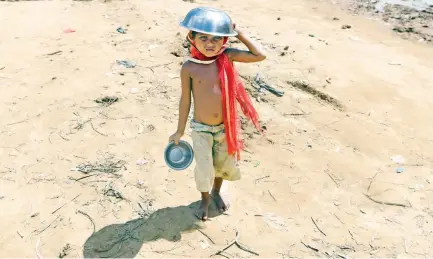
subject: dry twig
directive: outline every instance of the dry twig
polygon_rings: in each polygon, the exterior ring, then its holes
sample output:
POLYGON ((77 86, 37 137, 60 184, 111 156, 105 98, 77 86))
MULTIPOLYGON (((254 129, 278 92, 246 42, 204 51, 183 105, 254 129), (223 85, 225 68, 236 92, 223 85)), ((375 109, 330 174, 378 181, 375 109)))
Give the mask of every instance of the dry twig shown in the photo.
POLYGON ((240 235, 239 231, 236 231, 236 236, 234 240, 230 242, 227 246, 215 253, 211 255, 211 257, 216 255, 220 255, 226 250, 235 244, 236 244, 238 248, 244 251, 248 252, 257 256, 259 256, 259 254, 253 251, 242 244, 238 241, 240 235))
POLYGON ((269 189, 268 192, 271 197, 272 197, 275 202, 277 201, 270 191, 269 189))
POLYGON ((69 243, 67 243, 62 249, 58 256, 58 258, 66 258, 64 257, 68 256, 69 251, 70 253, 71 248, 69 243))
POLYGON ((122 176, 118 174, 114 174, 123 168, 125 168, 126 161, 122 160, 113 161, 112 157, 107 157, 109 158, 105 158, 105 161, 101 163, 99 162, 95 162, 94 164, 88 163, 83 163, 72 169, 70 170, 74 171, 78 171, 87 174, 95 171, 103 173, 109 173, 114 175, 118 177, 122 176))
POLYGON ((93 226, 93 233, 95 233, 96 229, 95 223, 94 222, 92 218, 86 213, 80 210, 77 210, 77 213, 79 213, 87 217, 91 222, 93 226))
POLYGON ((406 204, 390 202, 382 201, 377 200, 373 198, 369 195, 368 194, 364 194, 368 199, 376 203, 385 205, 396 206, 403 207, 407 208, 405 207, 411 207, 407 205, 406 204))
POLYGON ((306 247, 316 252, 320 251, 319 250, 319 249, 313 247, 307 244, 305 244, 301 239, 301 243, 306 247))
POLYGON ((62 51, 56 51, 51 53, 45 54, 48 56, 54 55, 62 53, 62 51))
POLYGON ((318 226, 312 216, 311 219, 314 224, 319 231, 325 236, 327 236, 318 226))
POLYGON ((215 244, 215 242, 205 233, 201 230, 199 229, 197 229, 200 233, 206 237, 212 244, 215 244))
POLYGON ((73 198, 73 199, 66 203, 61 206, 52 212, 53 215, 55 213, 65 206, 73 201, 78 198, 81 194, 78 194, 78 195, 73 198))
POLYGON ((373 181, 375 178, 380 172, 379 170, 377 173, 376 171, 376 173, 371 179, 367 189, 367 191, 368 193, 370 189, 373 181))
POLYGON ((337 215, 333 213, 334 216, 338 219, 340 223, 344 224, 344 223, 337 215))
POLYGON ((175 245, 173 248, 165 250, 150 250, 155 253, 162 254, 168 252, 170 252, 178 248, 178 245, 175 245))
MULTIPOLYGON (((57 221, 57 219, 61 217, 60 216, 59 214, 56 218, 56 219, 55 219, 43 229, 39 231, 38 230, 38 234, 41 234, 42 233, 47 229, 56 221, 57 221)), ((35 231, 37 230, 33 231, 33 232, 37 232, 35 231)))
POLYGON ((108 136, 109 135, 100 132, 95 128, 91 120, 90 123, 93 130, 99 134, 104 136, 108 136))
POLYGON ((253 181, 256 183, 261 180, 264 179, 271 177, 269 176, 271 175, 269 175, 262 177, 258 178, 255 180, 253 181))
POLYGON ((27 120, 29 119, 24 119, 26 120, 23 120, 11 123, 5 125, 8 126, 19 124, 25 122, 29 121, 27 120))
POLYGON ((325 172, 332 180, 336 185, 338 188, 339 186, 338 182, 334 179, 334 177, 327 171, 329 170, 325 170, 325 172))
POLYGON ((97 174, 92 174, 88 175, 78 178, 69 177, 70 180, 79 181, 83 179, 98 175, 101 173, 95 173, 97 174))
POLYGON ((348 230, 349 234, 350 234, 353 241, 356 241, 354 242, 358 245, 359 244, 355 238, 354 237, 354 236, 350 230, 348 230))
POLYGON ((61 138, 66 141, 69 141, 69 139, 68 139, 63 136, 61 131, 58 132, 58 133, 61 138))
POLYGON ((153 69, 154 68, 162 66, 166 66, 171 64, 174 63, 175 63, 175 61, 171 61, 173 62, 170 62, 162 64, 155 65, 149 66, 144 67, 147 68, 151 70, 153 72, 154 72, 153 69))

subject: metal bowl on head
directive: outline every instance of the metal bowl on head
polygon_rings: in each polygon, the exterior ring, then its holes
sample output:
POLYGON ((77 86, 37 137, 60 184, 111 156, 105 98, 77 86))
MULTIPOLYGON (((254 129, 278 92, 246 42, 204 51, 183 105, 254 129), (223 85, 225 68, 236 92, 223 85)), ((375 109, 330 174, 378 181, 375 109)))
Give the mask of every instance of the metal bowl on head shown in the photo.
POLYGON ((224 12, 220 10, 212 8, 204 7, 198 7, 200 8, 195 8, 189 11, 182 22, 180 24, 181 26, 190 30, 202 33, 218 36, 236 36, 237 32, 233 28, 233 24, 231 18, 224 12))
POLYGON ((164 154, 165 161, 168 166, 172 169, 177 170, 183 170, 189 167, 191 164, 193 160, 193 156, 194 154, 193 149, 189 143, 185 141, 181 140, 180 140, 177 146, 174 142, 170 142, 166 148, 164 154))

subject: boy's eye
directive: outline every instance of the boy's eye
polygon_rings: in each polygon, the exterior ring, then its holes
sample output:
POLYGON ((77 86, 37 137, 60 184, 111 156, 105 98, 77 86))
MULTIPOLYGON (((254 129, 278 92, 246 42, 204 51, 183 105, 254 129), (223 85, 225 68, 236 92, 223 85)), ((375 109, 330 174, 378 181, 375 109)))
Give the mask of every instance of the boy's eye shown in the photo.
POLYGON ((201 36, 198 38, 202 41, 205 41, 212 40, 210 41, 217 42, 221 40, 223 38, 219 36, 211 37, 209 40, 209 37, 207 36, 201 36))

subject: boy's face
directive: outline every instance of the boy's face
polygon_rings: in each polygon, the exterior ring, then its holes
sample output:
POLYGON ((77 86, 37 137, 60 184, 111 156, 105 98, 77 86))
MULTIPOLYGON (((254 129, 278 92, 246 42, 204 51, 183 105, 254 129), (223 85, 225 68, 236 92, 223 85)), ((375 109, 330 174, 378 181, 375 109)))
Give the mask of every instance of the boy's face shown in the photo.
POLYGON ((221 49, 224 43, 224 38, 220 36, 214 36, 207 34, 201 33, 197 33, 193 39, 194 43, 199 51, 207 57, 211 57, 216 56, 221 49))

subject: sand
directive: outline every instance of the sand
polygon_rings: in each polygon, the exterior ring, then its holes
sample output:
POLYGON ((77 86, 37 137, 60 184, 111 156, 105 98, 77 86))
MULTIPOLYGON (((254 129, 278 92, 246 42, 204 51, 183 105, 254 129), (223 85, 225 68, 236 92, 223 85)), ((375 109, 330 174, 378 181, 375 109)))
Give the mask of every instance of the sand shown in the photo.
MULTIPOLYGON (((431 154, 433 143, 433 53, 430 44, 403 39, 382 22, 346 13, 336 4, 312 1, 256 0, 231 2, 227 0, 190 2, 179 0, 151 1, 126 0, 122 1, 48 1, 2 2, 0 6, 0 87, 1 91, 0 194, 1 218, 0 257, 208 257, 222 249, 239 234, 239 241, 259 256, 233 246, 221 254, 232 257, 433 257, 433 203, 433 158, 431 154), (259 93, 246 81, 266 129, 264 137, 255 133, 250 125, 245 126, 246 151, 242 155, 243 180, 224 185, 224 192, 231 197, 232 207, 228 213, 219 216, 212 205, 212 219, 201 223, 192 215, 199 198, 193 178, 193 166, 180 172, 170 170, 164 163, 163 152, 169 137, 176 129, 180 88, 179 72, 185 51, 182 46, 186 31, 176 25, 189 9, 200 5, 213 6, 227 10, 239 26, 264 45, 268 53, 267 61, 255 64, 238 64, 240 74, 248 80, 260 72, 266 83, 285 93, 281 98, 267 92, 259 93), (115 60, 127 60, 137 63, 134 68, 125 68, 115 60), (116 97, 106 104, 94 101, 106 96, 116 97), (115 31, 119 26, 127 30, 125 34, 115 31)), ((184 139, 191 142, 189 131, 184 139)))

